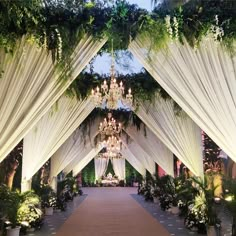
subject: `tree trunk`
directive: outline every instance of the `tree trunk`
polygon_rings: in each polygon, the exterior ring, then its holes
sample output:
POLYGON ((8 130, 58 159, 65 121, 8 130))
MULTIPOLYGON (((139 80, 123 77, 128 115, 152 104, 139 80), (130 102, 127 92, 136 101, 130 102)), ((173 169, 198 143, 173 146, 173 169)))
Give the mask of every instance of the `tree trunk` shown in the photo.
POLYGON ((17 167, 19 166, 19 162, 17 160, 13 160, 12 164, 11 162, 10 164, 10 168, 6 176, 6 185, 10 188, 8 189, 12 189, 14 177, 16 172, 17 167))

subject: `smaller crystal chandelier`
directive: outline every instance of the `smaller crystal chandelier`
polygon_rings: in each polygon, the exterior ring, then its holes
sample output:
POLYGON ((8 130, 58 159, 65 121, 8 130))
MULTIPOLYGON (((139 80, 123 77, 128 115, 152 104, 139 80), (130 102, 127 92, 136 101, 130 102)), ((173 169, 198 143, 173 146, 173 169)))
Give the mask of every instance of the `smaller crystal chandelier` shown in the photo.
POLYGON ((126 106, 130 108, 132 107, 133 103, 133 96, 131 92, 131 89, 129 87, 128 94, 124 95, 124 88, 122 80, 119 85, 117 82, 115 76, 114 56, 113 51, 113 46, 112 49, 112 61, 110 73, 111 73, 111 77, 110 88, 108 85, 106 80, 105 80, 100 89, 97 85, 96 91, 92 89, 91 95, 94 103, 96 107, 102 107, 104 103, 108 109, 117 109, 121 106, 119 106, 119 101, 120 101, 126 106))
POLYGON ((107 151, 108 152, 112 152, 116 153, 120 152, 121 148, 121 141, 114 136, 109 136, 108 139, 103 141, 104 148, 105 146, 107 151))
POLYGON ((110 136, 108 135, 112 136, 116 134, 119 134, 121 131, 122 127, 120 123, 118 124, 117 124, 115 119, 113 118, 111 113, 109 111, 108 115, 108 119, 104 118, 104 121, 100 123, 99 128, 99 133, 103 135, 110 136))

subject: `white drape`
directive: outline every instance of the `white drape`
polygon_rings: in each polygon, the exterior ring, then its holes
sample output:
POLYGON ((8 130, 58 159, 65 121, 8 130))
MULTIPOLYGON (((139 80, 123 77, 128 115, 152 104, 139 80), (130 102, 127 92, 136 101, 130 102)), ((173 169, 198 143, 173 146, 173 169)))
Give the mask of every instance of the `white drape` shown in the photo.
POLYGON ((96 158, 94 159, 95 169, 95 181, 101 179, 101 178, 105 173, 107 169, 109 161, 109 158, 96 158))
POLYGON ((70 136, 94 108, 94 105, 89 98, 82 101, 78 101, 76 97, 72 98, 64 96, 62 96, 59 100, 57 104, 58 108, 54 106, 46 113, 30 132, 26 135, 24 139, 23 152, 22 175, 22 180, 29 180, 38 170, 57 150, 70 136))
POLYGON ((149 128, 142 125, 139 131, 137 128, 133 126, 129 126, 125 128, 125 130, 130 137, 139 145, 140 145, 151 158, 169 175, 174 176, 174 171, 173 154, 157 137, 149 128))
POLYGON ((122 148, 121 153, 124 158, 127 159, 128 162, 143 176, 145 176, 146 172, 146 170, 142 163, 138 160, 128 148, 122 148))
POLYGON ((161 98, 157 95, 154 103, 141 103, 137 112, 137 114, 143 121, 164 144, 197 176, 203 176, 203 161, 201 149, 201 129, 182 111, 179 115, 175 114, 174 109, 174 105, 173 100, 165 100, 161 98))
POLYGON ((94 148, 90 151, 88 155, 84 156, 83 157, 74 167, 72 170, 73 171, 73 175, 76 176, 90 161, 101 151, 102 147, 103 146, 99 146, 99 147, 94 148))
MULTIPOLYGON (((126 144, 128 149, 132 152, 132 153, 143 165, 152 175, 154 175, 156 171, 155 164, 154 160, 143 150, 141 146, 137 144, 134 140, 130 140, 128 144, 126 144)), ((122 142, 125 144, 126 141, 124 136, 122 137, 121 138, 122 142)))
POLYGON ((12 56, 10 53, 6 54, 1 48, 0 53, 0 70, 3 71, 2 76, 0 79, 0 115, 1 119, 0 126, 0 163, 7 155, 23 138, 27 133, 52 106, 64 92, 78 75, 104 44, 106 40, 96 41, 93 37, 85 35, 80 41, 74 51, 71 57, 72 59, 71 64, 72 74, 71 79, 64 80, 58 77, 64 72, 54 69, 56 68, 52 61, 51 53, 39 48, 36 44, 29 43, 25 37, 17 43, 16 48, 12 56))
POLYGON ((112 159, 111 160, 113 168, 114 171, 116 176, 118 176, 118 179, 121 180, 125 180, 125 159, 123 158, 118 158, 120 159, 114 158, 112 159))
MULTIPOLYGON (((73 133, 55 153, 51 158, 51 169, 50 174, 51 178, 56 176, 72 162, 77 159, 80 154, 81 154, 85 155, 88 148, 92 149, 94 145, 93 142, 95 136, 98 131, 98 127, 100 119, 95 119, 89 129, 87 129, 87 133, 83 130, 84 128, 82 125, 81 127, 76 129, 73 133)), ((77 163, 74 163, 76 164, 72 164, 73 168, 77 163)), ((72 167, 71 170, 73 169, 72 167)))
POLYGON ((150 43, 148 39, 144 40, 137 40, 131 43, 130 48, 131 52, 135 55, 149 72, 158 82, 185 111, 229 156, 236 162, 236 70, 236 56, 231 54, 220 44, 209 36, 201 41, 200 47, 195 50, 189 46, 185 41, 184 45, 176 42, 169 44, 168 51, 162 51, 158 53, 151 52, 148 57, 146 52, 149 48, 150 43))

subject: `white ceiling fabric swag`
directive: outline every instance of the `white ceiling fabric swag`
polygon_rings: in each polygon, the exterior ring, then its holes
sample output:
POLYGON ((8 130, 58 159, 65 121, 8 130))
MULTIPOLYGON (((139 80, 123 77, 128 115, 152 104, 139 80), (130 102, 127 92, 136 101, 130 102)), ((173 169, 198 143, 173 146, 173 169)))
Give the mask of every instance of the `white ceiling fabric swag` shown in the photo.
POLYGON ((118 176, 118 179, 121 180, 125 180, 126 176, 125 171, 126 170, 125 167, 125 158, 112 158, 111 160, 113 168, 114 171, 116 176, 118 176))
POLYGON ((76 97, 70 98, 71 97, 62 96, 58 101, 40 120, 29 133, 25 136, 23 146, 23 152, 22 175, 22 181, 29 180, 58 149, 70 136, 78 127, 90 113, 94 108, 94 104, 92 103, 90 98, 84 100, 78 101, 76 97))
POLYGON ((132 139, 128 141, 127 145, 124 134, 121 138, 121 139, 123 143, 128 148, 135 158, 137 158, 142 164, 145 168, 146 169, 150 172, 151 175, 154 175, 156 171, 156 165, 154 161, 142 147, 133 140, 132 139))
POLYGON ((94 159, 95 171, 95 181, 101 179, 102 177, 103 176, 104 176, 108 166, 109 160, 109 158, 96 158, 94 159))
POLYGON ((137 130, 137 128, 133 126, 128 126, 125 130, 130 137, 147 152, 147 153, 164 171, 169 175, 174 176, 174 171, 173 154, 157 137, 148 127, 147 128, 146 126, 144 131, 144 126, 142 125, 140 130, 137 130), (143 133, 146 132, 146 134, 143 133))
MULTIPOLYGON (((72 172, 73 172, 73 176, 79 175, 78 174, 92 159, 102 150, 102 146, 100 144, 99 146, 94 148, 90 149, 89 153, 86 155, 80 155, 80 157, 81 157, 79 161, 77 161, 77 164, 73 167, 72 172)), ((67 172, 68 168, 66 168, 66 173, 68 173, 70 172, 67 172)))
POLYGON ((220 43, 215 41, 209 36, 201 41, 200 47, 195 50, 186 43, 182 44, 175 42, 169 44, 167 52, 163 51, 156 53, 151 50, 148 56, 147 52, 150 44, 148 39, 144 40, 137 39, 131 43, 130 48, 131 52, 135 55, 149 72, 157 81, 183 109, 198 125, 203 130, 236 162, 236 55, 232 56, 220 43))
POLYGON ((121 153, 124 158, 143 176, 147 175, 146 174, 146 170, 142 163, 139 161, 127 147, 123 148, 122 147, 121 153))
POLYGON ((85 155, 87 155, 88 151, 86 153, 87 148, 91 149, 94 147, 93 142, 95 136, 98 131, 98 127, 100 119, 95 119, 97 120, 94 120, 91 126, 88 130, 87 128, 87 133, 84 133, 83 128, 84 127, 77 128, 72 134, 60 147, 53 155, 51 158, 51 169, 50 173, 51 179, 57 176, 58 174, 72 163, 71 167, 71 171, 75 165, 77 165, 79 161, 78 156, 83 153, 85 155))
POLYGON ((29 43, 25 37, 18 41, 13 55, 5 53, 3 49, 0 50, 0 71, 3 72, 0 79, 0 115, 1 119, 0 124, 0 163, 9 153, 23 138, 27 133, 51 107, 65 91, 71 83, 79 74, 100 49, 107 40, 95 41, 92 36, 85 35, 80 41, 74 51, 71 57, 71 64, 72 74, 70 79, 64 80, 60 77, 62 73, 58 71, 53 63, 51 54, 46 50, 40 48, 34 43, 29 43))
POLYGON ((137 114, 141 119, 156 136, 178 157, 190 170, 194 175, 199 176, 203 176, 203 165, 201 132, 200 128, 182 111, 179 115, 175 114, 174 109, 174 105, 173 100, 165 100, 161 98, 157 95, 154 103, 152 104, 145 102, 140 103, 139 110, 138 108, 137 114))

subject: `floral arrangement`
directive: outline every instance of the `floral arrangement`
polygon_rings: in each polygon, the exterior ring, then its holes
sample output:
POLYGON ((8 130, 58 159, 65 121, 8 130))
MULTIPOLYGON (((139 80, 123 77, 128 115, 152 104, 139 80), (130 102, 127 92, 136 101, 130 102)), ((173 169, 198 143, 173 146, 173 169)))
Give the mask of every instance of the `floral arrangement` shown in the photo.
POLYGON ((52 186, 46 185, 42 185, 40 189, 39 194, 41 198, 41 202, 42 208, 48 207, 47 208, 51 207, 56 208, 57 202, 57 198, 56 194, 51 187, 52 186))
POLYGON ((160 188, 157 186, 153 186, 155 187, 151 189, 151 193, 153 198, 158 198, 160 195, 160 188))
POLYGON ((28 227, 35 228, 40 228, 42 224, 43 219, 40 204, 41 203, 40 200, 39 196, 32 192, 33 191, 29 191, 22 194, 22 201, 18 210, 17 215, 17 219, 20 224, 28 227))
POLYGON ((205 234, 206 232, 206 216, 203 212, 198 210, 199 209, 194 208, 194 204, 192 204, 188 206, 189 211, 188 212, 187 216, 184 221, 186 227, 192 231, 197 231, 199 233, 205 234))
POLYGON ((169 209, 169 207, 170 209, 174 200, 173 196, 171 194, 165 193, 163 194, 159 197, 160 205, 161 209, 164 211, 169 209))
POLYGON ((51 207, 56 208, 57 204, 57 198, 55 193, 53 192, 48 195, 44 195, 40 198, 42 198, 42 207, 45 208, 45 207, 47 208, 51 207))

